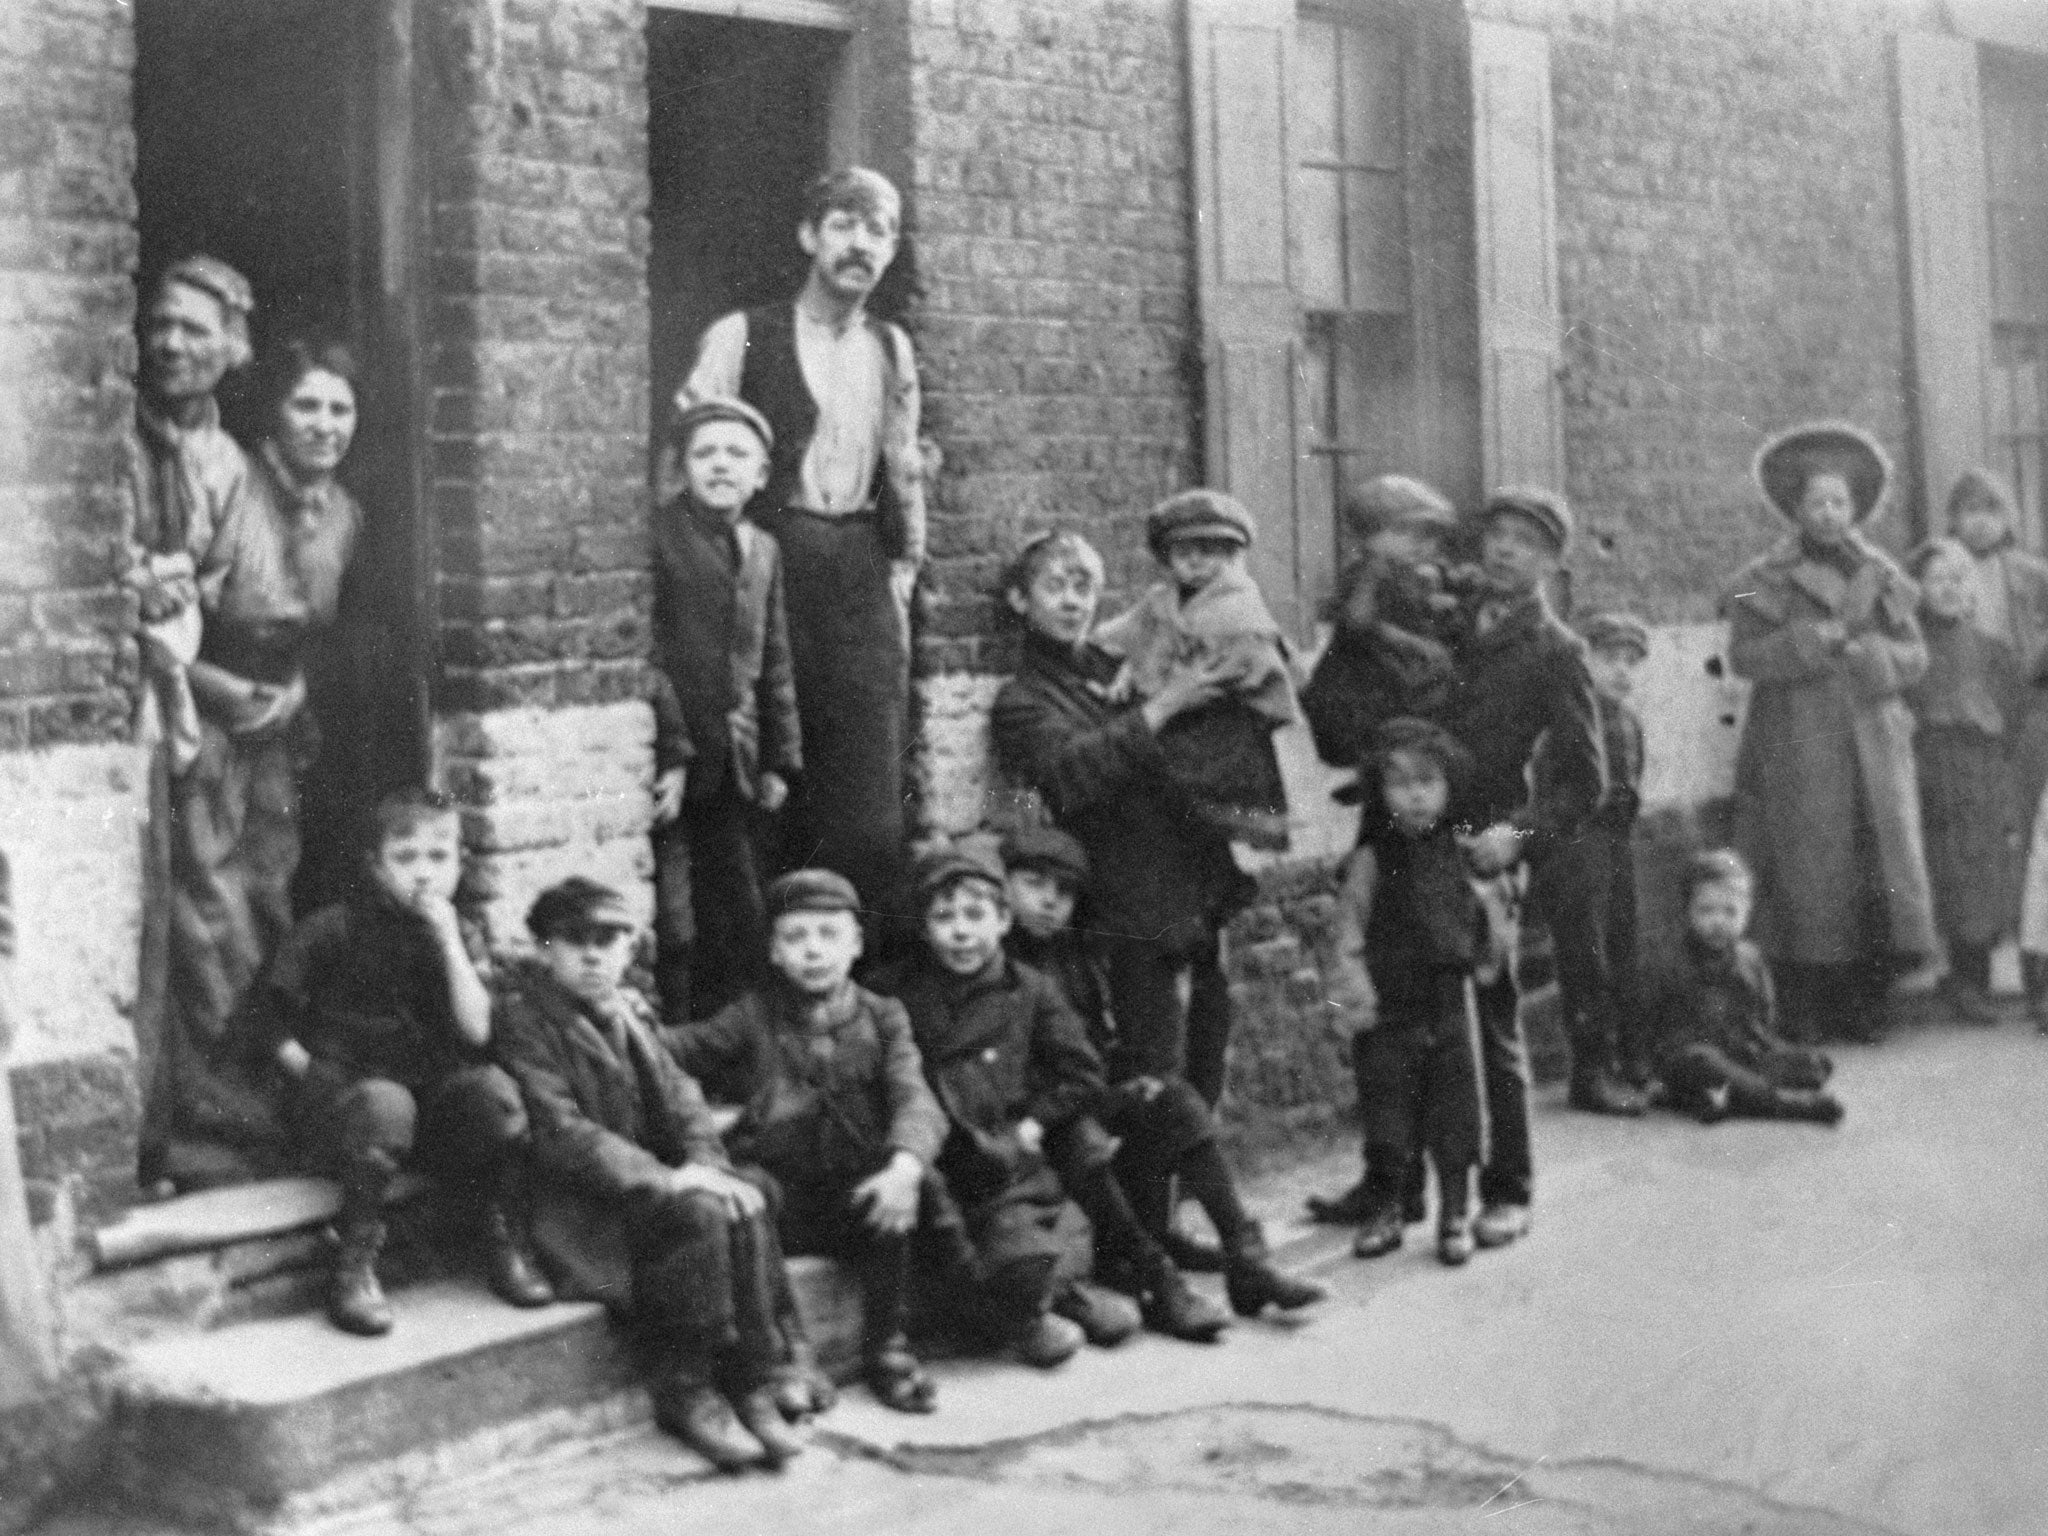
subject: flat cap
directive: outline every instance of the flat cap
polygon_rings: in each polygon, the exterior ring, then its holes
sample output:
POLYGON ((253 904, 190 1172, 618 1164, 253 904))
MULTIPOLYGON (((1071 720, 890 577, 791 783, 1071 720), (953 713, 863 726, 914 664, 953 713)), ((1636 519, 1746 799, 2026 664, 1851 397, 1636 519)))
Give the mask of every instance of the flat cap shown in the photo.
POLYGON ((1085 883, 1089 873, 1089 862, 1083 846, 1071 834, 1050 826, 1036 826, 1018 829, 1005 836, 1001 845, 1001 856, 1006 869, 1035 869, 1054 875, 1077 887, 1085 883))
POLYGON ((919 854, 912 867, 912 887, 917 901, 922 905, 947 886, 964 879, 979 879, 1001 889, 1005 878, 1003 865, 993 851, 973 842, 939 844, 919 854))
POLYGON ((690 400, 678 394, 670 435, 674 441, 685 444, 698 426, 708 421, 730 421, 746 426, 756 434, 765 450, 772 451, 774 439, 772 428, 764 415, 752 405, 737 397, 711 396, 690 400))
POLYGON ((1646 656, 1649 651, 1649 633, 1646 625, 1634 615, 1619 611, 1603 611, 1588 616, 1580 627, 1582 636, 1590 647, 1598 649, 1633 648, 1639 655, 1646 656))
POLYGON ((1511 515, 1519 516, 1538 526, 1561 554, 1568 549, 1574 532, 1574 520, 1565 499, 1559 494, 1542 488, 1526 487, 1508 487, 1495 490, 1487 499, 1479 519, 1482 527, 1502 516, 1511 515))
POLYGON ((1148 515, 1146 525, 1147 544, 1155 558, 1163 560, 1167 544, 1178 538, 1196 537, 1226 540, 1248 546, 1253 540, 1256 525, 1252 513, 1235 497, 1210 489, 1200 488, 1183 491, 1158 503, 1148 515))
POLYGON ((254 311, 255 301, 252 286, 239 271, 220 259, 204 254, 191 254, 173 263, 162 272, 158 287, 173 282, 181 283, 209 294, 229 310, 244 316, 254 311))
POLYGON ((764 894, 764 904, 769 920, 794 912, 858 911, 860 907, 859 895, 852 883, 835 871, 819 868, 808 868, 788 872, 771 883, 764 894))
POLYGON ((1343 501, 1340 514, 1346 534, 1362 543, 1389 529, 1423 523, 1445 534, 1455 530, 1458 520, 1456 509, 1447 497, 1423 481, 1406 476, 1389 474, 1373 477, 1350 489, 1343 501))
POLYGON ((543 891, 528 910, 525 924, 536 939, 544 941, 556 937, 633 931, 638 926, 619 891, 583 876, 573 876, 543 891))

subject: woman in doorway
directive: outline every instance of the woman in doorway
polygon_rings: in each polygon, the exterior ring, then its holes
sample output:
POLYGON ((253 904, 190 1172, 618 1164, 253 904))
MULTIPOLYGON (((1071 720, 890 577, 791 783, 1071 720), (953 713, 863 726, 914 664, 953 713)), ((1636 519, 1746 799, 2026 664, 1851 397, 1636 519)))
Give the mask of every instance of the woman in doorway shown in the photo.
POLYGON ((1861 532, 1883 506, 1891 466, 1877 442, 1853 426, 1820 422, 1771 438, 1758 453, 1752 472, 1767 502, 1793 525, 1792 536, 1741 572, 1724 602, 1734 671, 1755 683, 1735 768, 1736 842, 1757 874, 1758 937, 1778 977, 1787 1025, 1806 1037, 1873 1038, 1882 1031, 1888 983, 1901 967, 1933 957, 1936 945, 1908 711, 1901 696, 1928 668, 1912 582, 1861 532))
POLYGON ((204 632, 189 678, 200 714, 200 752, 176 788, 172 986, 190 1057, 178 1078, 172 1178, 183 1186, 224 1182, 251 1172, 252 1150, 270 1139, 270 1125, 246 1094, 234 1090, 222 1038, 246 989, 291 925, 290 886, 299 858, 298 775, 316 752, 315 727, 306 706, 306 661, 310 642, 332 622, 363 519, 359 506, 335 478, 354 438, 357 419, 356 365, 345 347, 292 338, 266 362, 260 398, 269 435, 253 457, 252 492, 215 533, 197 572, 204 632))

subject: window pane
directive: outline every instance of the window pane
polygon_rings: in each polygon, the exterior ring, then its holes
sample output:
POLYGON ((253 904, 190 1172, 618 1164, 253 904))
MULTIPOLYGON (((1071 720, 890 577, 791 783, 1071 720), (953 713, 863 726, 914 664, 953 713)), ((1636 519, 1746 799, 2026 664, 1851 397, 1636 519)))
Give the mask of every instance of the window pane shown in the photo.
POLYGON ((1403 160, 1402 62, 1398 37, 1377 28, 1347 27, 1343 29, 1344 159, 1350 165, 1398 171, 1403 160))
POLYGON ((1333 437, 1333 316, 1312 314, 1305 325, 1303 393, 1305 415, 1316 444, 1328 443, 1333 437))
POLYGON ((1409 306, 1406 212, 1402 177, 1392 172, 1348 172, 1345 240, 1350 309, 1374 313, 1405 313, 1409 306))
POLYGON ((1303 168, 1298 175, 1299 204, 1298 285, 1302 303, 1308 308, 1337 309, 1344 307, 1344 233, 1341 203, 1340 171, 1303 168))
POLYGON ((1303 19, 1298 25, 1296 35, 1296 82, 1293 123, 1297 136, 1297 158, 1304 161, 1335 161, 1341 156, 1337 124, 1337 29, 1330 24, 1303 19))

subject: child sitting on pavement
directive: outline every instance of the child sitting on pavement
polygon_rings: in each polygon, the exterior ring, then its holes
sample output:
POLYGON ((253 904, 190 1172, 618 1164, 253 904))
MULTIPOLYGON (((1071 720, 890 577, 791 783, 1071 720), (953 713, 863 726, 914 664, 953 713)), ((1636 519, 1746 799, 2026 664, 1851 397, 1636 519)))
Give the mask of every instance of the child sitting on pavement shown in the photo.
POLYGON ((1822 1090, 1833 1065, 1824 1053, 1786 1043, 1777 1033, 1775 992, 1769 967, 1758 947, 1743 937, 1752 907, 1754 880, 1746 863, 1731 849, 1717 849, 1694 856, 1683 883, 1688 929, 1674 959, 1658 969, 1646 989, 1647 1016, 1659 1043, 1658 1064, 1665 1103, 1710 1124, 1732 1115, 1838 1123, 1844 1111, 1837 1099, 1822 1090))
POLYGON ((1087 856, 1076 839, 1053 827, 1030 827, 1005 836, 1001 849, 1013 926, 1005 943, 1012 957, 1049 978, 1082 1022, 1090 1042, 1107 1067, 1110 1080, 1083 1118, 1105 1134, 1071 1135, 1057 1165, 1070 1190, 1082 1188, 1093 1153, 1114 1149, 1109 1169, 1144 1228, 1179 1270, 1222 1271, 1232 1309, 1253 1318, 1269 1306, 1291 1311, 1311 1304, 1324 1296, 1323 1288, 1272 1267, 1262 1227, 1245 1210, 1217 1139, 1214 1115, 1185 1079, 1129 1071, 1111 1012, 1106 976, 1073 920, 1088 874, 1087 856), (1221 1250, 1188 1238, 1171 1221, 1176 1184, 1203 1209, 1220 1238, 1221 1250), (1066 1160, 1081 1153, 1079 1170, 1066 1160))
POLYGON ((1402 1245, 1404 1193, 1414 1161, 1426 1150, 1438 1174, 1438 1256, 1445 1265, 1462 1265, 1472 1256, 1471 1181, 1484 1155, 1474 974, 1494 960, 1489 924, 1454 820, 1473 768, 1470 756, 1448 732, 1430 722, 1405 716, 1384 724, 1361 771, 1361 790, 1370 794, 1358 844, 1346 867, 1338 905, 1341 998, 1359 1021, 1351 1043, 1364 1142, 1366 1214, 1354 1241, 1354 1254, 1365 1259, 1390 1253, 1402 1245))
POLYGON ((339 1248, 328 1298, 329 1319, 346 1332, 378 1336, 394 1325, 374 1267, 384 1241, 383 1199, 400 1169, 415 1162, 447 1180, 463 1208, 479 1214, 486 1271, 493 1291, 516 1307, 545 1306, 553 1294, 524 1251, 529 1123, 516 1082, 490 1059, 493 1040, 487 957, 481 937, 452 904, 462 873, 459 819, 454 804, 435 791, 407 790, 385 797, 372 811, 364 856, 367 878, 352 898, 309 914, 285 941, 250 1000, 249 1026, 286 1075, 285 1121, 303 1159, 340 1180, 339 1248))
POLYGON ((657 1422, 722 1470, 785 1462, 803 1448, 784 1423, 829 1401, 830 1385, 812 1372, 777 1381, 784 1327, 800 1330, 765 1195, 731 1169, 701 1090, 668 1053, 648 1000, 623 982, 639 928, 617 891, 575 876, 543 891, 526 916, 540 955, 504 1006, 503 1052, 530 1106, 537 1176, 535 1229, 542 1256, 570 1293, 602 1301, 634 1324, 647 1359, 657 1422))
POLYGON ((1158 736, 1172 774, 1188 789, 1198 815, 1233 839, 1279 851, 1288 847, 1287 804, 1272 733, 1299 718, 1294 673, 1286 642, 1245 563, 1255 526, 1250 511, 1222 492, 1196 488, 1161 501, 1147 517, 1147 545, 1170 579, 1152 585, 1131 609, 1097 629, 1092 638, 1101 649, 1125 660, 1122 678, 1140 699, 1152 699, 1176 671, 1197 663, 1221 668, 1225 692, 1216 702, 1169 723, 1158 736))
POLYGON ((767 982, 709 1018, 669 1032, 670 1048, 716 1097, 742 1105, 741 1117, 724 1138, 733 1160, 773 1186, 779 1232, 786 1253, 831 1255, 848 1261, 857 1272, 863 1298, 862 1371, 869 1388, 888 1408, 925 1414, 936 1407, 936 1386, 911 1349, 907 1335, 912 1234, 951 1229, 951 1202, 933 1170, 948 1124, 928 1085, 904 1009, 849 980, 863 947, 858 894, 844 876, 809 868, 781 876, 764 893, 769 926, 767 982))

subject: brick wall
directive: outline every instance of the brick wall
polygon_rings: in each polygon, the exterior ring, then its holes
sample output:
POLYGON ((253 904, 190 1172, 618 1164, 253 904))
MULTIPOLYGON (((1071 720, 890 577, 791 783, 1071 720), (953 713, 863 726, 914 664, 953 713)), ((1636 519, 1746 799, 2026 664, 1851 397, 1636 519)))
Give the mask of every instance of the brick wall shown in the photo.
MULTIPOLYGON (((1847 416, 1877 433, 1904 467, 1910 460, 1890 36, 1914 8, 1870 0, 1733 0, 1724 4, 1652 5, 1603 0, 1509 0, 1483 9, 1549 32, 1555 120, 1559 259, 1566 338, 1565 415, 1569 492, 1589 535, 1577 564, 1578 591, 1585 602, 1628 601, 1659 622, 1708 621, 1728 578, 1781 532, 1748 483, 1749 459, 1765 433, 1809 416, 1847 416)), ((1891 542, 1911 541, 1903 508, 1880 531, 1891 542)))
POLYGON ((491 900, 493 940, 517 939, 512 917, 539 884, 577 868, 644 878, 650 729, 642 696, 651 596, 647 565, 647 180, 644 9, 636 0, 452 0, 422 11, 430 200, 427 478, 438 549, 436 596, 441 671, 435 697, 437 759, 450 787, 469 802, 474 867, 491 900), (565 761, 563 742, 581 742, 589 750, 565 761))

